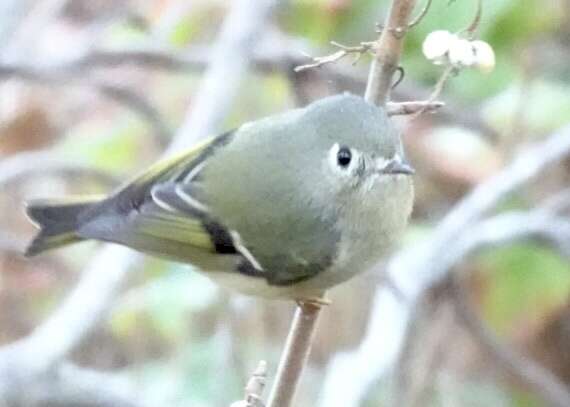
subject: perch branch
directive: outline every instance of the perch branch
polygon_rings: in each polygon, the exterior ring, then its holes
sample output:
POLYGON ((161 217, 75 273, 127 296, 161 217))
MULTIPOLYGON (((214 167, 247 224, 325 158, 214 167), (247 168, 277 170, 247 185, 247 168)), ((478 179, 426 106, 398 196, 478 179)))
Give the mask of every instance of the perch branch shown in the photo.
POLYGON ((416 3, 416 0, 393 0, 391 7, 377 43, 373 46, 373 50, 375 57, 372 62, 369 73, 365 94, 365 99, 371 103, 381 106, 383 106, 388 102, 392 85, 392 78, 399 66, 399 62, 403 47, 404 39, 409 22, 410 16, 416 3))
POLYGON ((287 407, 291 406, 302 371, 307 362, 316 329, 316 326, 321 308, 321 304, 310 302, 303 303, 299 301, 278 369, 273 387, 269 398, 268 407, 287 407))

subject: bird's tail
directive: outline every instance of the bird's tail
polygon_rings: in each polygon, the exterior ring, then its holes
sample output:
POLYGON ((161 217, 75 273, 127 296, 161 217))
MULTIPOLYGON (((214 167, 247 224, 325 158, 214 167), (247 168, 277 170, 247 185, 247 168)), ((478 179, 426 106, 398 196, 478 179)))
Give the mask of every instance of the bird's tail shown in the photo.
POLYGON ((39 227, 39 231, 33 240, 26 249, 25 256, 32 256, 51 249, 78 242, 84 239, 77 234, 77 229, 79 225, 79 216, 87 209, 100 202, 101 198, 87 197, 82 197, 77 199, 59 199, 35 200, 27 203, 26 208, 26 212, 29 218, 39 227))

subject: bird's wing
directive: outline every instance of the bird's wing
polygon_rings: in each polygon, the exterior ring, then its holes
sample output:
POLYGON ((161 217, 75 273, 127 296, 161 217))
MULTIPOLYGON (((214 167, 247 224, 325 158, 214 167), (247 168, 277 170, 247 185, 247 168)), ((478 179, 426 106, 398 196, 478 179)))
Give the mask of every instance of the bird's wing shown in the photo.
POLYGON ((209 156, 218 148, 231 140, 233 131, 202 142, 193 148, 168 159, 161 160, 144 173, 133 180, 95 208, 86 216, 79 231, 82 237, 118 242, 136 248, 133 242, 145 237, 162 246, 172 242, 179 246, 186 245, 212 252, 224 250, 228 253, 232 251, 227 239, 220 233, 214 234, 219 228, 198 203, 197 210, 188 205, 190 195, 179 195, 177 186, 184 184, 188 190, 192 190, 194 181, 209 156))
POLYGON ((124 201, 118 205, 130 209, 130 218, 129 227, 133 228, 133 233, 140 233, 159 240, 173 241, 214 253, 236 254, 229 232, 210 216, 208 209, 197 195, 200 173, 206 161, 217 149, 230 141, 234 133, 229 132, 212 139, 208 140, 192 149, 172 158, 155 164, 151 169, 128 185, 119 195, 124 195, 124 201))
POLYGON ((182 152, 170 158, 164 159, 151 166, 151 168, 133 180, 117 195, 117 199, 125 198, 127 204, 136 205, 142 205, 147 197, 148 198, 152 188, 161 183, 172 181, 177 182, 194 177, 201 168, 207 158, 211 156, 217 148, 224 145, 229 142, 236 131, 230 131, 213 138, 208 139, 188 150, 182 152))

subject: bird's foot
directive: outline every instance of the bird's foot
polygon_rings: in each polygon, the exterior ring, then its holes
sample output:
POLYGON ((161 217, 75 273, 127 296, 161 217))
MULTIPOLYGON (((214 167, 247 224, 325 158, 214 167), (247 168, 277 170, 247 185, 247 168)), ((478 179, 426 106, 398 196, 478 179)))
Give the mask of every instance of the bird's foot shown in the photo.
POLYGON ((328 299, 320 296, 312 297, 298 299, 296 301, 297 305, 305 310, 310 309, 319 309, 323 307, 331 305, 332 302, 328 299))

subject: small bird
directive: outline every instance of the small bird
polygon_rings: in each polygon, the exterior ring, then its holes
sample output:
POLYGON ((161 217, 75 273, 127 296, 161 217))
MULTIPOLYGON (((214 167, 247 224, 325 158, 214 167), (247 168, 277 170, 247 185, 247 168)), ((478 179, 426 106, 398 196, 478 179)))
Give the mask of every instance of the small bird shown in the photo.
POLYGON ((270 298, 299 300, 317 298, 327 289, 345 281, 371 267, 383 256, 405 228, 413 205, 412 167, 406 162, 399 135, 383 109, 368 103, 359 96, 344 94, 322 99, 307 106, 246 124, 237 129, 218 136, 172 158, 160 161, 148 170, 107 197, 83 197, 33 201, 27 204, 27 214, 40 230, 25 252, 31 256, 47 250, 88 239, 117 243, 145 253, 193 265, 222 285, 250 295, 270 298))

